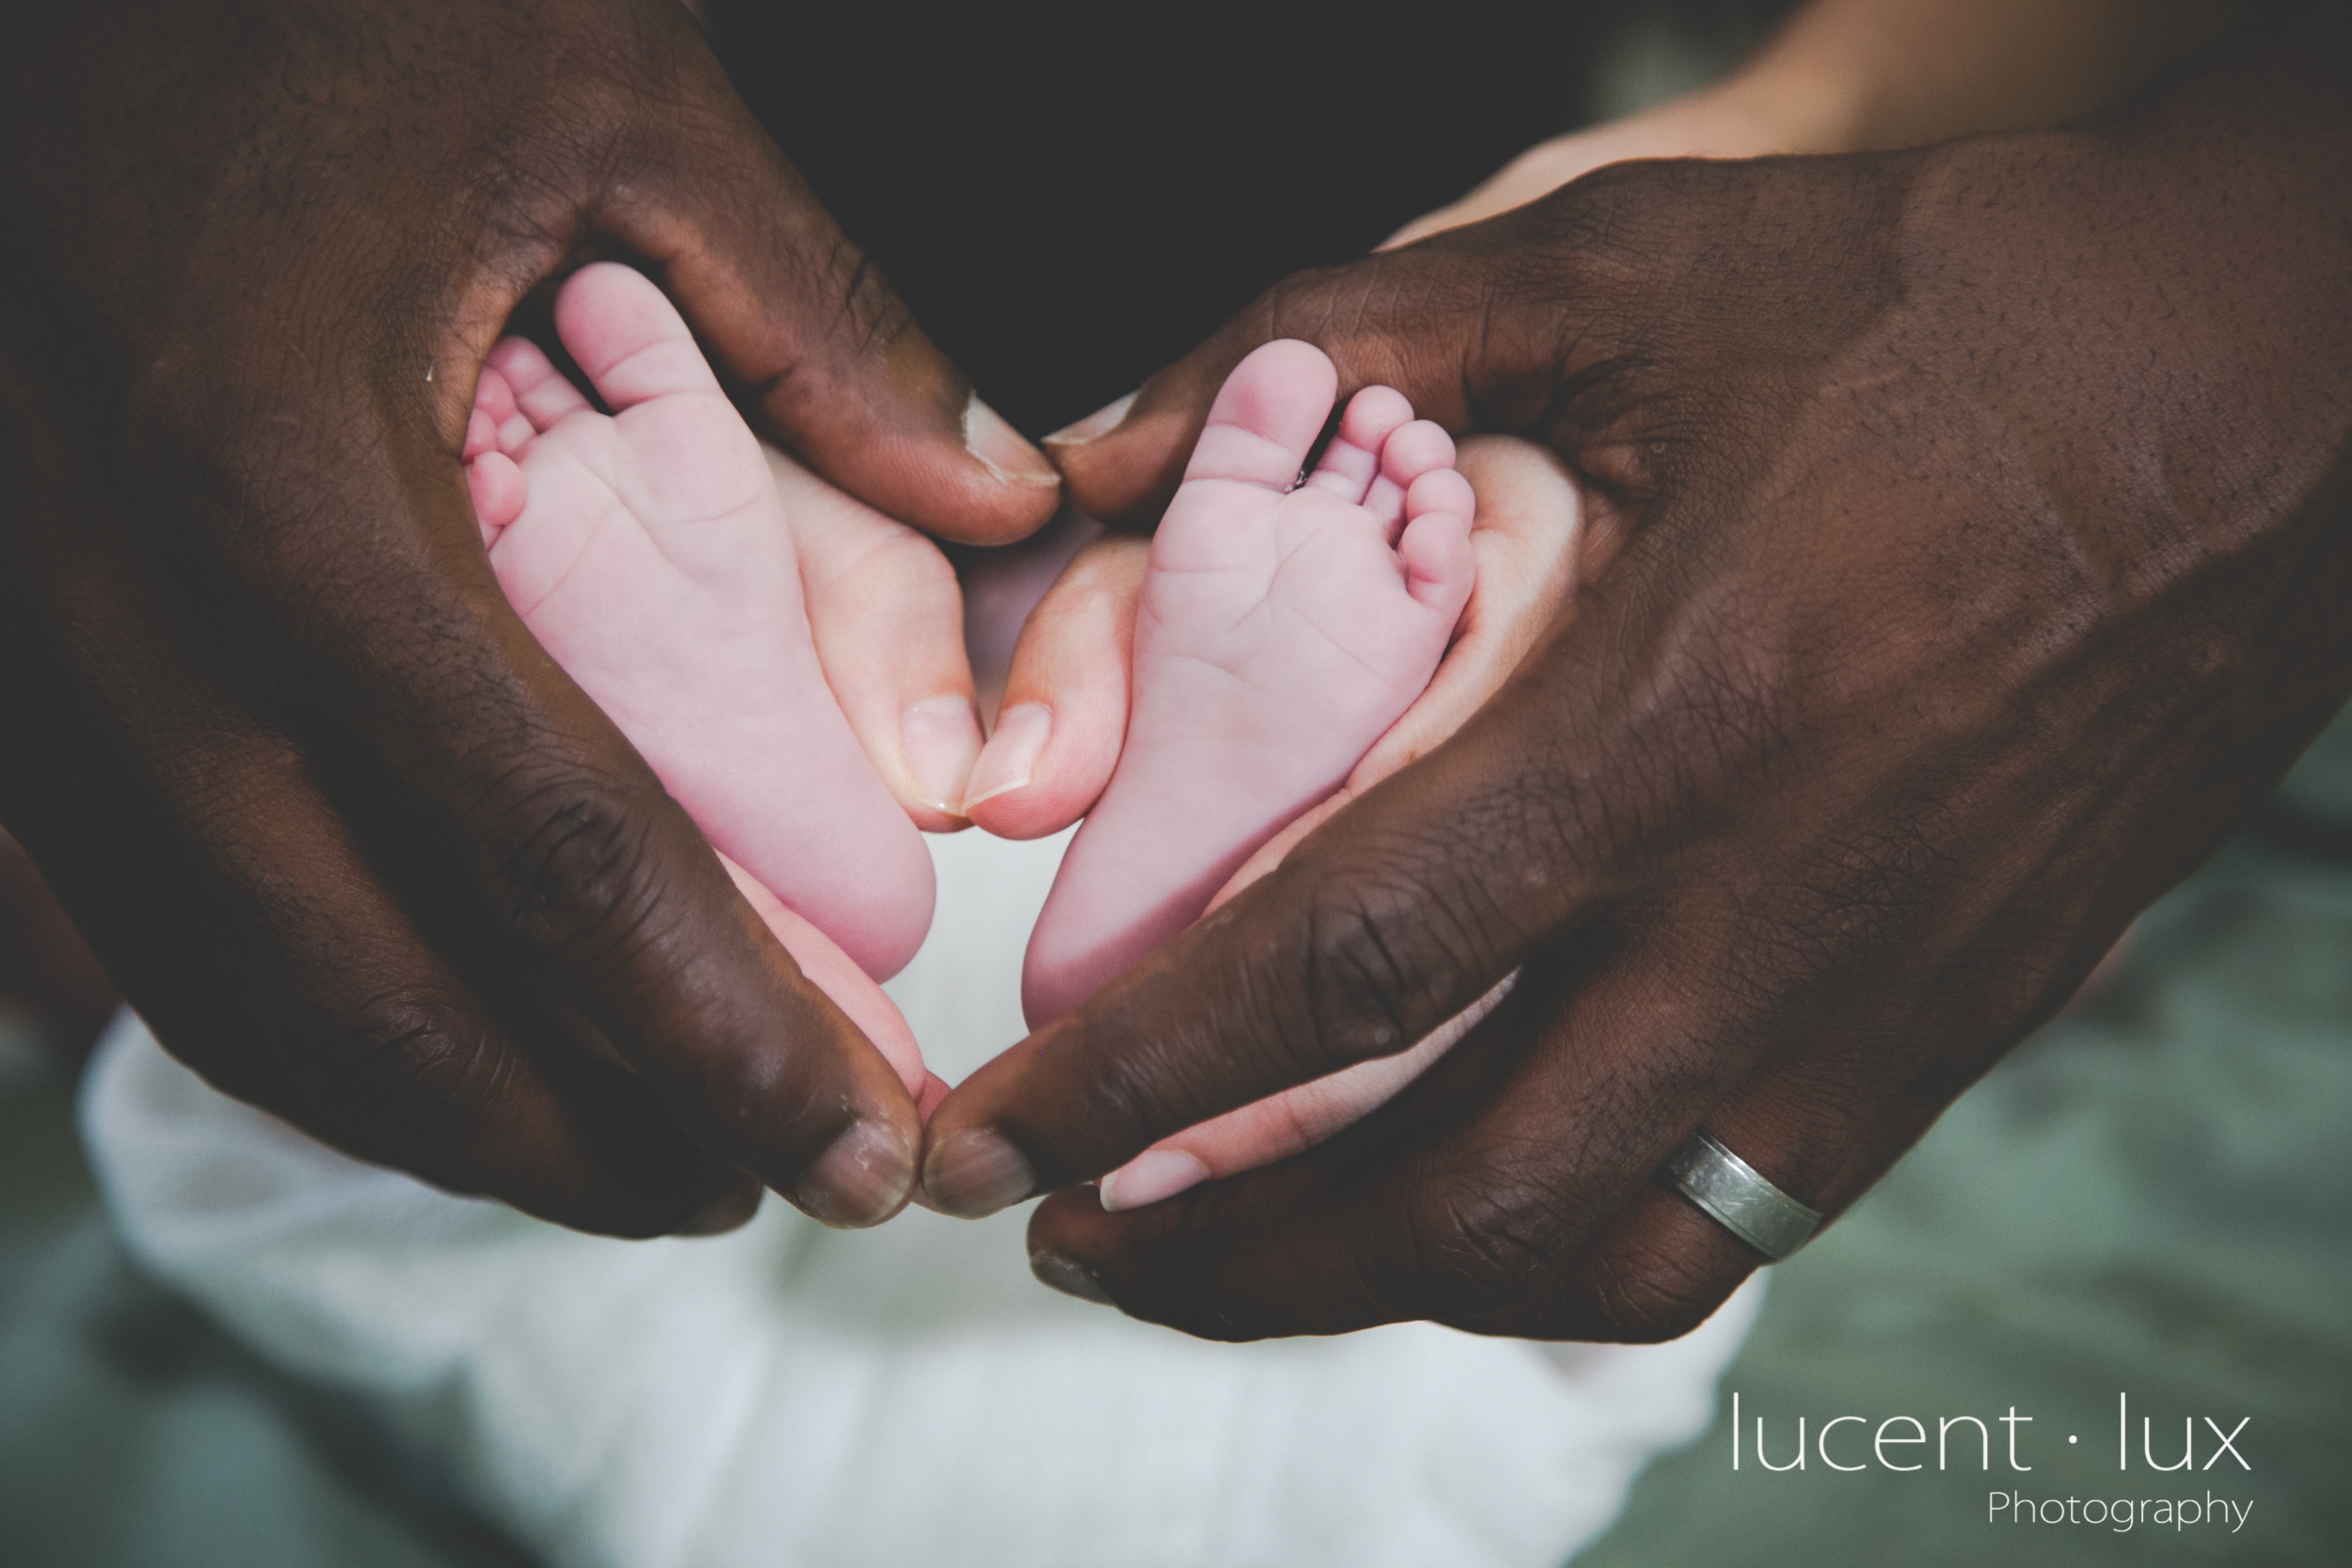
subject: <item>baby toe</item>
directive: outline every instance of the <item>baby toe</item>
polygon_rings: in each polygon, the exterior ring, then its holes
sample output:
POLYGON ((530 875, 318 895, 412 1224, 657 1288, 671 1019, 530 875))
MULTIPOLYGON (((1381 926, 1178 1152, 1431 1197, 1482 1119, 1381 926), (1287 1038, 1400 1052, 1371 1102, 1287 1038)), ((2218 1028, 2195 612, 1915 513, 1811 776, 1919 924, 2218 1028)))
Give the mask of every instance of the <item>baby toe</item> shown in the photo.
POLYGON ((1412 484, 1426 473, 1452 468, 1455 453, 1454 442, 1441 426, 1426 420, 1411 421, 1395 431, 1382 447, 1380 473, 1370 487, 1363 503, 1390 531, 1391 538, 1406 520, 1405 499, 1412 484))
POLYGON ((1336 394, 1337 373, 1329 359, 1311 344, 1283 339, 1259 347, 1237 365, 1219 391, 1185 473, 1186 483, 1208 480, 1231 480, 1279 493, 1290 490, 1322 430, 1336 394))
POLYGON ((1337 430, 1307 484, 1331 493, 1350 504, 1361 503, 1380 471, 1382 450, 1393 433, 1412 420, 1411 404, 1402 393, 1384 386, 1363 388, 1351 400, 1337 430))
POLYGON ((469 493, 485 547, 494 545, 500 533, 518 517, 528 499, 528 485, 522 471, 513 460, 497 450, 486 450, 465 466, 469 493))
POLYGON ((1447 505, 1417 512, 1402 531, 1396 548, 1409 595, 1450 627, 1459 616, 1468 600, 1475 574, 1475 557, 1470 546, 1470 515, 1467 506, 1447 505))
MULTIPOLYGON (((510 388, 515 411, 532 433, 543 432, 569 414, 590 406, 586 399, 558 369, 542 350, 526 339, 509 337, 498 342, 485 362, 485 373, 495 370, 510 388)), ((515 426, 510 419, 501 420, 502 436, 515 426)))
POLYGON ((1437 512, 1451 513, 1467 522, 1474 518, 1476 503, 1474 492, 1467 478, 1450 466, 1426 471, 1412 482, 1406 494, 1404 508, 1407 521, 1437 512))
POLYGON ((469 464, 485 452, 498 450, 498 425, 491 414, 482 406, 482 401, 478 393, 476 405, 469 413, 467 432, 460 460, 469 464))

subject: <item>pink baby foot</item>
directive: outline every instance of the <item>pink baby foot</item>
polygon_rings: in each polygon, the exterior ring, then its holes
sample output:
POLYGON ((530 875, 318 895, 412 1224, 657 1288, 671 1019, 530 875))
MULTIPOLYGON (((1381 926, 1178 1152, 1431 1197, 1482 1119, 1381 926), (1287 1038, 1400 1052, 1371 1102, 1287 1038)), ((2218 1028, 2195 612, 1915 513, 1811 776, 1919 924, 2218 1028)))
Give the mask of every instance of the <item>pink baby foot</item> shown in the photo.
POLYGON ((470 492, 500 584, 541 644, 628 736, 715 846, 879 978, 900 969, 923 939, 933 901, 932 865, 918 834, 867 762, 830 690, 811 641, 795 555, 778 490, 752 432, 724 395, 677 312, 652 281, 626 266, 600 262, 576 274, 557 295, 557 334, 612 413, 598 413, 532 343, 509 338, 493 349, 479 384, 465 451, 470 492))
POLYGON ((926 1069, 918 1045, 902 1014, 879 985, 818 928, 783 904, 739 865, 722 855, 722 863, 742 895, 793 958, 805 977, 827 994, 893 1068, 924 1117, 946 1096, 947 1085, 926 1069))
POLYGON ((1260 347, 1232 372, 1156 535, 1136 628, 1133 700, 1124 747, 1111 782, 1074 838, 1029 942, 1024 973, 1024 1004, 1032 1028, 1076 1008, 1107 980, 1186 927, 1259 844, 1339 787, 1360 757, 1429 683, 1470 594, 1474 564, 1468 539, 1475 501, 1441 427, 1414 420, 1406 398, 1384 387, 1358 393, 1315 473, 1295 483, 1337 394, 1335 368, 1311 345, 1285 340, 1260 347))

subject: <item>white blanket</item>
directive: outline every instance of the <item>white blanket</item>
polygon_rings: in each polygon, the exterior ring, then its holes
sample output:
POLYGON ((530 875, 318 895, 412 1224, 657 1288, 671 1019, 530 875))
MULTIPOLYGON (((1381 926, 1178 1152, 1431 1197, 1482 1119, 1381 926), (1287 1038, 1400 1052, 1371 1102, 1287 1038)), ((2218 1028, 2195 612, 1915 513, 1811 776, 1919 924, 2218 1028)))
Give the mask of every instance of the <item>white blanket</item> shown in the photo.
MULTIPOLYGON (((1700 1332, 1670 1346, 1552 1351, 1413 1323, 1336 1338, 1232 1346, 1200 1342, 1053 1294, 1027 1277, 1021 1211, 974 1225, 914 1211, 870 1233, 831 1233, 771 1199, 745 1230, 713 1240, 622 1243, 579 1235, 354 1162, 208 1088, 128 1018, 117 1026, 87 1081, 84 1130, 111 1208, 135 1256, 277 1364, 372 1402, 402 1435, 439 1454, 473 1504, 561 1568, 843 1568, 923 1565, 1550 1568, 1605 1528, 1646 1458, 1704 1430, 1719 1376, 1752 1322, 1761 1285, 1752 1282, 1700 1332)), ((890 988, 940 1072, 953 1080, 1022 1034, 1016 987, 1022 940, 1050 881, 1060 841, 1023 847, 971 833, 933 842, 942 895, 933 941, 890 988)))

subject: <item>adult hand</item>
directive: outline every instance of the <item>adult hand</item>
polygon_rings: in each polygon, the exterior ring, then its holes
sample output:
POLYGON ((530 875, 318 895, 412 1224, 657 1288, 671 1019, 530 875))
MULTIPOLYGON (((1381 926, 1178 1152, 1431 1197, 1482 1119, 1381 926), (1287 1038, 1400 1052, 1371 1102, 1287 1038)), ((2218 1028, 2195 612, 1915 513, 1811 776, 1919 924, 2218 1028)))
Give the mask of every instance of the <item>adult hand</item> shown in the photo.
POLYGON ((1518 967, 1510 998, 1394 1103, 1339 1137, 1282 1164, 1118 1214, 1072 1191, 1040 1207, 1030 1239, 1041 1278, 1213 1338, 1339 1331, 1408 1317, 1544 1337, 1661 1338, 1699 1322, 1761 1259, 1652 1176, 1703 1125, 1791 1194, 1833 1214, 1853 1200, 1989 1063, 2058 1006, 2134 913, 2206 856, 2344 699, 2352 678, 2352 372, 2336 350, 2352 328, 2352 117, 2340 91, 2346 25, 2316 12, 2099 130, 1985 138, 1898 156, 1616 166, 1506 216, 1278 288, 1206 348, 1153 380, 1123 420, 1059 456, 1082 509, 1146 516, 1171 486, 1225 370, 1272 337, 1317 341, 1353 387, 1385 381, 1453 428, 1527 432, 1565 456, 1587 490, 1590 580, 1569 620, 1457 736, 1352 803, 1266 878, 1096 998, 967 1079, 930 1120, 925 1185, 941 1208, 974 1214, 1106 1172, 1167 1133, 1413 1042, 1518 967))
POLYGON ((572 1225, 635 1235, 739 1221, 763 1181, 838 1224, 886 1218, 909 1194, 919 1123, 898 1076, 790 961, 640 758, 532 641, 497 590, 469 514, 457 457, 477 370, 518 300, 589 255, 631 257, 666 286, 765 431, 862 500, 952 539, 1013 539, 1051 515, 1058 486, 1038 454, 980 404, 750 119, 675 0, 425 0, 403 5, 121 1, 10 7, 0 25, 0 173, 10 220, 0 316, 0 460, 12 501, 0 533, 0 813, 161 1039, 213 1081, 350 1151, 572 1225))
MULTIPOLYGON (((970 814, 1002 837, 1029 838, 1062 829, 1089 809, 1117 762, 1125 721, 1135 614, 1148 546, 1140 537, 1109 533, 1060 552, 1068 567, 1021 602, 1033 604, 1011 661, 996 733, 974 775, 970 814)), ((1498 689, 1540 636, 1565 612, 1575 585, 1580 507, 1565 470, 1553 453, 1508 437, 1476 437, 1462 443, 1456 461, 1478 499, 1470 540, 1478 570, 1470 599, 1431 685, 1367 752, 1337 793, 1289 825, 1249 858, 1209 904, 1212 911, 1278 865, 1293 846, 1351 800, 1451 736, 1498 689)), ((1475 1006, 1404 1053, 1364 1062, 1167 1137, 1099 1183, 1105 1208, 1149 1202, 1203 1178, 1228 1176, 1293 1154, 1370 1113, 1442 1055, 1483 1013, 1475 1006)), ((993 579, 967 577, 984 614, 993 579)), ((992 552, 1009 559, 1049 540, 1044 532, 1016 551, 992 552)))
MULTIPOLYGON (((2101 5, 2049 7, 2035 0, 1809 0, 1756 54, 1722 79, 1645 110, 1538 143, 1456 200, 1408 222, 1379 247, 1385 250, 1501 214, 1612 163, 1643 159, 1864 151, 1919 145, 1971 133, 2056 125, 2108 105, 2139 82, 2208 44, 2244 8, 2241 0, 2188 0, 2123 25, 2101 5)), ((1051 833, 1079 818, 1107 784, 1117 760, 1125 720, 1129 635, 1147 553, 1135 539, 1113 536, 1091 548, 1039 605, 1015 652, 1005 708, 1014 719, 986 748, 970 801, 990 832, 1018 839, 1051 833)), ((1136 401, 1130 396, 1045 440, 1049 450, 1073 455, 1073 472, 1108 483, 1113 504, 1126 503, 1116 449, 1085 454, 1078 450, 1120 420, 1136 401)), ((1154 518, 1128 505, 1127 521, 1140 527, 1154 518)))

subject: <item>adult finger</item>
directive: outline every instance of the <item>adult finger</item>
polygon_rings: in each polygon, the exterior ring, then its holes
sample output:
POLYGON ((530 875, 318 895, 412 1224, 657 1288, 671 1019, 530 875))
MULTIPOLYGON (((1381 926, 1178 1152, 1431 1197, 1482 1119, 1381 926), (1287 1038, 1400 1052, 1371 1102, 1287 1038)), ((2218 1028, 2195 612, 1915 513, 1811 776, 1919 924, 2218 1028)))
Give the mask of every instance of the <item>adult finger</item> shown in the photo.
MULTIPOLYGON (((1441 236, 1426 245, 1369 258, 1350 267, 1301 274, 1270 291, 1194 352, 1153 375, 1136 395, 1043 439, 1079 510, 1123 527, 1148 530, 1173 494, 1227 375, 1248 353, 1267 342, 1292 337, 1312 342, 1332 358, 1343 401, 1370 386, 1394 387, 1410 400, 1416 416, 1436 420, 1453 433, 1519 430, 1536 409, 1489 404, 1504 390, 1498 378, 1522 379, 1536 362, 1518 363, 1521 345, 1498 341, 1466 346, 1458 323, 1484 315, 1497 279, 1485 245, 1441 236), (1366 310, 1373 300, 1390 302, 1388 311, 1366 310)), ((1533 385, 1514 391, 1522 403, 1533 385)))
MULTIPOLYGON (((1565 455, 1629 493, 1645 526, 1579 613, 1455 738, 1372 791, 1172 950, 1076 1019, 1023 1043, 939 1109, 926 1179, 949 1208, 987 1208, 1001 1193, 1064 1183, 1134 1132, 1406 1037, 1504 959, 1523 966, 1513 1000, 1389 1109, 1304 1159, 1101 1224, 1159 1227, 1214 1288, 1163 1281, 1204 1333, 1345 1327, 1393 1316, 1547 1333, 1608 1317, 1672 1323, 1647 1298, 1705 1298, 1717 1264, 1644 1254, 1647 1181, 1677 1140, 1721 1115, 1768 1179, 1832 1212, 1991 1060, 2055 1009, 2132 913, 2209 854, 2344 697, 2343 400, 2299 396, 2325 369, 2299 348, 2346 311, 2338 230, 2347 122, 2322 115, 2344 40, 2312 22, 2231 57, 2098 134, 1959 143, 1923 157, 1620 167, 1539 204, 1564 232, 1520 253, 1564 337, 1544 398, 1490 376, 1492 333, 1538 332, 1534 315, 1462 313, 1464 404, 1501 422, 1540 420, 1565 455), (1210 1235, 1225 1191, 1280 1195, 1250 1247, 1223 1250, 1210 1235), (2260 248, 2276 289, 2229 290, 2249 189, 2268 214, 2260 248), (2041 329, 2054 312, 2113 323, 2054 356, 2041 329), (1576 255, 1650 230, 1614 282, 1576 255), (2029 323, 1991 320, 1981 307, 2003 289, 2044 301, 2029 323), (2194 304, 2145 309, 2159 275, 2200 278, 2194 304), (2294 478, 2255 495, 2241 483, 2246 450, 2294 478), (1372 1207, 1335 1171, 1389 1184, 1372 1207), (1258 919, 1279 894, 1292 936, 1258 919), (1581 1299, 1531 1309, 1555 1283, 1581 1299)), ((1047 1259, 1123 1300, 1099 1252, 1047 1259)), ((1678 1248, 1732 1245, 1685 1219, 1678 1248)), ((1389 258, 1470 242, 1460 230, 1389 258)), ((1375 316, 1412 292, 1379 290, 1375 316)))
POLYGON ((1027 840, 1060 831, 1087 813, 1108 782, 1123 743, 1130 685, 1134 624, 1149 554, 1148 541, 1126 535, 1104 535, 1082 547, 1023 624, 987 747, 974 768, 963 811, 973 821, 997 836, 1027 840))
MULTIPOLYGON (((1545 1338, 1654 1342, 1695 1328, 1767 1258, 1673 1190, 1658 1173, 1691 1133, 1704 1129, 1789 1195, 1833 1220, 1929 1127, 1954 1091, 1997 1060, 2002 1045, 1984 1037, 1974 964, 1957 964, 1923 1007, 1864 1014, 1836 1034, 1811 1029, 1758 1039, 1733 1009, 1695 995, 1662 913, 1580 990, 1571 965, 1532 964, 1527 987, 1379 1116, 1283 1164, 1197 1189, 1148 1209, 1116 1212, 1080 1190, 1041 1204, 1028 1229, 1033 1270, 1045 1284, 1212 1338, 1341 1331, 1423 1317, 1472 1331, 1545 1338), (1582 1132, 1565 1145, 1556 1133, 1572 1117, 1582 1132)), ((2044 1012, 2065 993, 2062 983, 2042 1000, 2044 1012)), ((2074 959, 2086 967, 2096 942, 2084 942, 2074 959)))
POLYGON ((1151 1208, 1110 1212, 1081 1189, 1041 1204, 1030 1225, 1031 1267, 1044 1282, 1204 1337, 1240 1340, 1281 1334, 1340 1332, 1418 1317, 1485 1331, 1559 1334, 1547 1321, 1555 1265, 1604 1238, 1708 1105, 1754 1069, 1754 1048, 1690 1035, 1695 1012, 1677 1003, 1671 967, 1652 961, 1620 971, 1571 1000, 1557 972, 1539 972, 1439 1064, 1377 1116, 1284 1164, 1196 1189, 1151 1208), (1583 1115, 1587 1137, 1559 1149, 1555 1131, 1570 1109, 1583 1115), (1531 1150, 1520 1164, 1498 1166, 1496 1149, 1531 1150))
POLYGON ((1471 1006, 1397 1055, 1376 1057, 1243 1106, 1163 1139, 1098 1180, 1100 1207, 1112 1212, 1159 1202, 1208 1180, 1222 1180, 1304 1152, 1364 1119, 1425 1073, 1507 997, 1518 977, 1514 971, 1471 1006))
POLYGON ((652 38, 644 71, 703 119, 696 135, 682 139, 657 119, 616 150, 622 163, 596 215, 603 228, 651 263, 723 372, 742 387, 767 429, 818 472, 880 510, 945 539, 990 544, 1023 537, 1049 519, 1060 502, 1058 476, 1041 452, 977 397, 959 371, 930 342, 877 268, 849 240, 736 97, 695 26, 681 12, 652 38))
POLYGON ((833 692, 872 765, 919 829, 946 832, 967 825, 960 808, 982 739, 962 630, 962 604, 953 568, 931 540, 849 496, 771 447, 766 449, 792 530, 812 635, 833 692))
POLYGON ((963 598, 965 645, 981 712, 991 722, 999 709, 1016 646, 1030 615, 1079 553, 1103 534, 1102 525, 1067 508, 1049 525, 1023 541, 999 547, 950 547, 963 598))
POLYGON ((902 1014, 868 974, 818 927, 787 907, 739 865, 721 855, 720 860, 738 891, 790 955, 803 975, 825 993, 893 1068, 911 1099, 919 1102, 937 1081, 926 1069, 918 1045, 902 1014))

